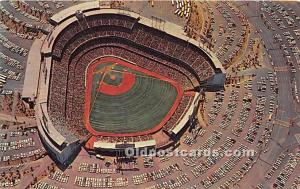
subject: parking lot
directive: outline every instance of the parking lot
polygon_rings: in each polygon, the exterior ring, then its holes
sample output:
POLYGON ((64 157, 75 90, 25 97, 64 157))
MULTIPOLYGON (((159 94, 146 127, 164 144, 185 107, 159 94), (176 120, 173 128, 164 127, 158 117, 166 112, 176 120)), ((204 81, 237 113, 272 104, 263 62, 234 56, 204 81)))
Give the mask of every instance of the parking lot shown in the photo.
POLYGON ((20 8, 16 2, 0 2, 1 16, 0 25, 0 44, 1 48, 0 59, 1 112, 16 122, 3 122, 0 131, 0 182, 0 188, 21 188, 26 185, 36 189, 99 188, 143 188, 150 189, 177 188, 198 189, 254 188, 258 189, 269 188, 299 188, 299 142, 295 135, 299 134, 300 112, 299 99, 300 81, 299 22, 300 18, 298 4, 274 2, 206 2, 177 1, 161 2, 156 1, 142 2, 126 2, 118 6, 128 7, 142 15, 149 16, 155 15, 159 18, 165 19, 186 28, 187 35, 196 39, 207 40, 206 44, 216 55, 227 70, 224 90, 216 92, 206 92, 196 118, 178 141, 168 148, 175 150, 215 150, 217 156, 208 156, 200 153, 194 156, 180 157, 164 155, 135 157, 131 158, 109 156, 90 152, 83 148, 69 167, 62 169, 53 163, 41 142, 35 124, 17 123, 17 119, 21 115, 30 119, 34 118, 34 112, 29 112, 22 104, 16 92, 22 88, 27 57, 32 41, 39 34, 20 30, 16 31, 9 22, 4 21, 6 16, 13 20, 21 20, 34 27, 47 25, 47 17, 67 7, 79 3, 75 1, 63 2, 59 1, 51 2, 37 1, 23 2, 24 7, 35 7, 37 14, 27 9, 20 8), (247 156, 225 156, 227 150, 253 150, 254 154, 247 156), (192 21, 187 20, 192 15, 192 21))

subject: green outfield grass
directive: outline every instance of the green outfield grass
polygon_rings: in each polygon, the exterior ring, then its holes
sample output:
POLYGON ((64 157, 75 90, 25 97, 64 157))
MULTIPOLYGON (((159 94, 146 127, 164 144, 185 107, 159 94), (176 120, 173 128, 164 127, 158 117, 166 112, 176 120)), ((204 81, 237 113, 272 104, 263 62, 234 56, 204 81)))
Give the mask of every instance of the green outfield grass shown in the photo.
MULTIPOLYGON (((90 124, 93 129, 98 132, 121 133, 133 133, 148 130, 160 124, 172 107, 177 97, 178 93, 175 87, 171 83, 151 76, 147 76, 147 74, 120 65, 116 65, 112 70, 123 70, 125 69, 130 72, 136 74, 135 82, 132 88, 124 94, 118 95, 107 95, 97 91, 99 86, 99 82, 102 78, 107 83, 111 85, 117 85, 122 81, 121 74, 111 71, 115 76, 115 80, 111 80, 107 75, 96 74, 93 78, 90 106, 90 124)), ((99 70, 104 67, 113 64, 111 63, 98 65, 97 69, 99 70)))

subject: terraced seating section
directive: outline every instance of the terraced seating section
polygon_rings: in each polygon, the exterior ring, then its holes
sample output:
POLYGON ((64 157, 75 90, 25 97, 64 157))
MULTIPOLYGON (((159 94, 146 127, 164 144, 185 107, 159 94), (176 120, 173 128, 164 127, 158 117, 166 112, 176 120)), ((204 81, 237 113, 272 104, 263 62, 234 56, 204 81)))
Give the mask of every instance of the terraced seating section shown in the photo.
POLYGON ((67 47, 71 44, 70 42, 81 36, 88 34, 91 30, 93 34, 100 29, 101 33, 96 36, 111 36, 129 40, 133 43, 159 52, 175 58, 188 65, 195 71, 201 80, 207 79, 215 73, 214 65, 206 54, 196 46, 191 45, 187 42, 166 34, 166 33, 157 30, 143 25, 136 22, 133 18, 124 15, 104 14, 87 17, 87 21, 90 25, 90 29, 82 29, 79 23, 75 22, 66 27, 64 31, 59 35, 54 44, 53 55, 58 58, 61 58, 67 47))

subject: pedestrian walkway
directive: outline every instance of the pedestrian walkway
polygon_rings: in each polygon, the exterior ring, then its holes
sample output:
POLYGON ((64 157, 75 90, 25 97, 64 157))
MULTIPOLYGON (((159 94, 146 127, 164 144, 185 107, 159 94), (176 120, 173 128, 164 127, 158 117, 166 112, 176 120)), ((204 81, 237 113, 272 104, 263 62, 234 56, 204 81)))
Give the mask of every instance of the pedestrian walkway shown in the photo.
POLYGON ((287 122, 282 120, 276 120, 275 119, 274 124, 278 124, 280 126, 288 127, 291 125, 287 122))
POLYGON ((279 72, 284 72, 288 71, 288 66, 282 66, 280 67, 274 67, 274 71, 279 72))
POLYGON ((4 113, 0 113, 0 120, 12 122, 17 122, 24 123, 22 122, 31 123, 36 123, 34 119, 23 116, 15 116, 4 113))

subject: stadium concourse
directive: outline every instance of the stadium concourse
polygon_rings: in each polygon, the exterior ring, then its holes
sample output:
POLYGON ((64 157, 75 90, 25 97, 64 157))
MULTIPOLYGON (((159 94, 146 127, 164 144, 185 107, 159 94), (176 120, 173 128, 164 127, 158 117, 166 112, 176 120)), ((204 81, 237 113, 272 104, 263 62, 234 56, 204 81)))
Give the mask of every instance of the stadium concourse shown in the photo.
POLYGON ((39 47, 31 47, 41 49, 39 62, 30 65, 40 65, 39 74, 27 75, 25 77, 33 77, 39 75, 38 86, 27 86, 33 90, 26 94, 38 94, 30 99, 36 99, 35 108, 38 126, 42 140, 52 158, 57 162, 65 166, 69 164, 80 150, 81 146, 97 152, 114 153, 122 151, 129 146, 139 149, 150 148, 161 148, 175 143, 186 128, 194 122, 202 92, 209 90, 217 91, 223 88, 225 72, 219 61, 213 53, 198 42, 184 35, 183 28, 167 21, 163 21, 163 27, 153 26, 153 20, 130 11, 110 8, 106 7, 100 8, 98 3, 92 2, 86 2, 68 8, 52 16, 49 22, 53 25, 48 34, 38 39, 43 43, 36 43, 39 47), (37 87, 39 92, 35 92, 37 87))

